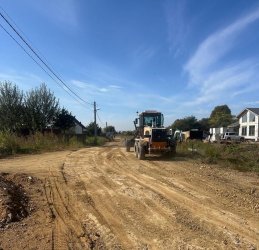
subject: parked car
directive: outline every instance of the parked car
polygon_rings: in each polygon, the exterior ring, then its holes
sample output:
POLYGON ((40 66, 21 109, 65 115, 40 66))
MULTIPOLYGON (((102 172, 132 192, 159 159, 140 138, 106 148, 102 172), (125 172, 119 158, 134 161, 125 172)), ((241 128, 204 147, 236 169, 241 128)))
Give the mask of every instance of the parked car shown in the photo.
POLYGON ((229 141, 233 140, 234 141, 238 141, 242 142, 246 139, 242 136, 239 136, 237 133, 233 132, 225 132, 221 138, 221 140, 225 140, 229 141))

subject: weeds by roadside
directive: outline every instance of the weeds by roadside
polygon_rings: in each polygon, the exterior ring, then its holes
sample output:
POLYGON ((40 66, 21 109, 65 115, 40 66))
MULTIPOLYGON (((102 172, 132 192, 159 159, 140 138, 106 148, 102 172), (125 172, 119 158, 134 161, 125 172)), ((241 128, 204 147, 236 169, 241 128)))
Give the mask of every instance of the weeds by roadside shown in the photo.
POLYGON ((205 143, 198 141, 190 141, 190 142, 178 144, 177 149, 177 155, 181 156, 194 159, 198 159, 205 163, 210 164, 217 164, 223 167, 228 167, 236 169, 242 171, 252 171, 259 172, 259 144, 245 144, 247 143, 239 144, 217 144, 205 143))
POLYGON ((52 133, 43 134, 38 132, 32 135, 26 136, 18 136, 12 133, 4 132, 0 132, 0 158, 8 155, 19 154, 39 153, 40 152, 52 151, 68 149, 76 149, 88 146, 98 145, 99 146, 104 144, 107 140, 102 137, 97 137, 96 145, 93 137, 88 137, 80 139, 76 136, 70 136, 56 135, 52 133))

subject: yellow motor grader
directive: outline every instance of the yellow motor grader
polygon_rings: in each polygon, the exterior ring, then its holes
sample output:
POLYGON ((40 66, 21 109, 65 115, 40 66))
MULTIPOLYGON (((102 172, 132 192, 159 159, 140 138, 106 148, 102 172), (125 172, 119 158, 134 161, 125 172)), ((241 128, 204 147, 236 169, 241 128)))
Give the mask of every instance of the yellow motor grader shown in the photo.
POLYGON ((169 134, 163 124, 164 122, 164 118, 162 113, 157 111, 152 110, 148 110, 139 114, 139 117, 134 120, 135 130, 135 134, 134 138, 125 141, 126 151, 128 152, 130 151, 130 147, 134 147, 134 150, 137 158, 141 160, 145 159, 146 154, 155 154, 159 153, 160 154, 165 153, 169 154, 174 155, 176 151, 176 141, 173 136, 174 135, 169 134))

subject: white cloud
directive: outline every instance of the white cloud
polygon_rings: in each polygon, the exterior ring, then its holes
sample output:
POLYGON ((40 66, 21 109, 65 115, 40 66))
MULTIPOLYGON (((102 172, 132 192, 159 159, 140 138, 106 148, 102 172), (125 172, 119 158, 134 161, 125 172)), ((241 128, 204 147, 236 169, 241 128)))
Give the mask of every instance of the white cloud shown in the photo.
POLYGON ((116 89, 122 89, 122 86, 114 85, 110 85, 107 87, 111 88, 116 89))
POLYGON ((138 68, 145 64, 152 59, 156 52, 156 48, 149 45, 140 45, 132 54, 131 56, 132 60, 132 65, 135 67, 133 68, 138 68))
POLYGON ((186 37, 188 33, 188 25, 187 27, 186 22, 184 19, 185 13, 186 1, 185 0, 181 0, 179 1, 167 1, 165 5, 165 12, 167 24, 167 28, 169 47, 169 51, 174 53, 174 57, 180 56, 183 45, 183 41, 186 37))
POLYGON ((115 85, 101 86, 97 84, 94 84, 79 80, 71 80, 71 83, 75 86, 84 91, 90 94, 97 94, 109 92, 120 91, 122 87, 115 85))
POLYGON ((110 91, 106 88, 100 88, 99 91, 102 92, 107 92, 110 91))
POLYGON ((78 26, 79 25, 78 12, 78 5, 77 1, 71 0, 55 0, 49 1, 40 0, 36 1, 29 1, 30 5, 30 7, 34 6, 37 10, 50 20, 53 22, 66 28, 66 29, 70 27, 74 28, 78 26))
POLYGON ((250 92, 254 88, 256 87, 255 83, 259 80, 258 72, 259 72, 257 60, 252 59, 240 60, 237 62, 227 62, 225 57, 230 50, 234 48, 237 37, 251 24, 259 19, 259 8, 253 12, 237 20, 230 25, 218 31, 211 35, 201 43, 197 50, 184 67, 189 76, 189 87, 193 88, 197 91, 196 97, 185 104, 188 105, 196 105, 213 102, 219 100, 229 100, 235 96, 250 92))
POLYGON ((247 102, 244 104, 251 105, 258 105, 259 104, 259 100, 257 101, 247 102))
POLYGON ((13 71, 8 71, 0 73, 0 81, 9 81, 19 86, 22 90, 26 91, 34 87, 38 86, 45 81, 40 77, 34 74, 30 73, 24 73, 16 72, 12 70, 13 71))
POLYGON ((238 34, 250 24, 254 22, 259 19, 259 8, 257 10, 242 18, 236 21, 230 25, 223 29, 215 33, 210 36, 203 42, 201 44, 198 49, 189 61, 185 67, 185 69, 190 75, 191 79, 191 83, 198 84, 202 80, 204 75, 208 69, 226 54, 233 46, 234 40, 238 34))

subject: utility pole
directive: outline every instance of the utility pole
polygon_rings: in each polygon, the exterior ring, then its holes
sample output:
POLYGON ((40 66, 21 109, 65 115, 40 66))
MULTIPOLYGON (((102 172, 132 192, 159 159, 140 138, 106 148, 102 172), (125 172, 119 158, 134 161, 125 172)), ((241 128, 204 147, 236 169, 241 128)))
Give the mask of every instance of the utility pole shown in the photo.
POLYGON ((94 100, 94 143, 97 144, 97 130, 96 115, 97 110, 96 107, 96 103, 94 100))

